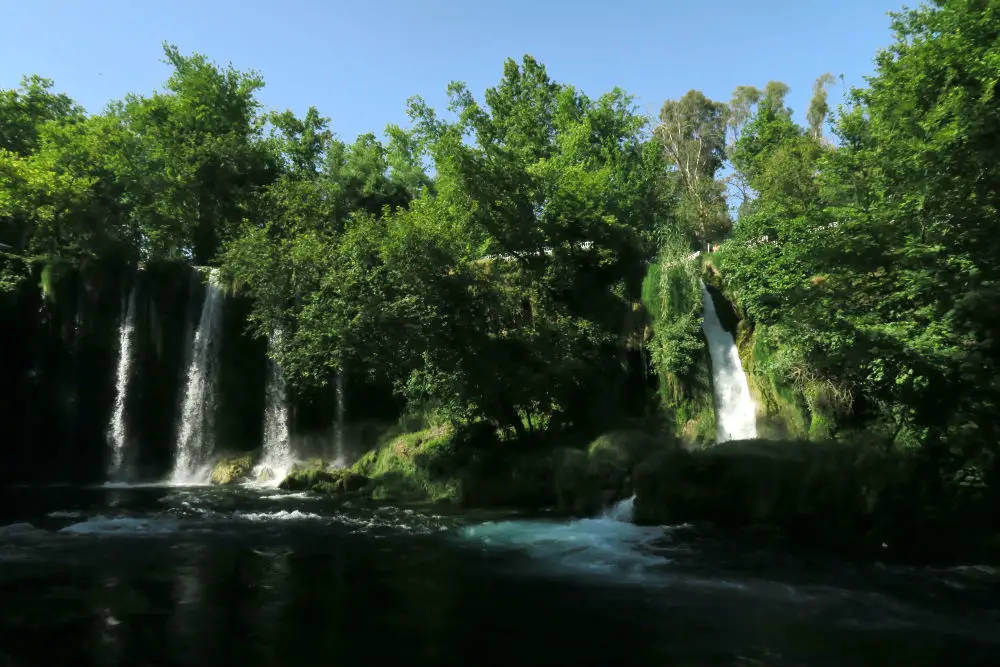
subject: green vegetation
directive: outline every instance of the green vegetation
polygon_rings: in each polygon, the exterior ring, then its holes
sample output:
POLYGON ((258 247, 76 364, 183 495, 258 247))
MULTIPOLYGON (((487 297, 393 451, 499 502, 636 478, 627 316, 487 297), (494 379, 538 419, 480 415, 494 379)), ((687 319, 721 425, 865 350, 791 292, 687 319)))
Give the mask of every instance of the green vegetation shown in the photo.
MULTIPOLYGON (((666 102, 654 127, 619 88, 595 98, 552 78, 533 57, 506 61, 499 83, 478 98, 460 82, 449 85, 448 120, 417 97, 407 101, 408 127, 387 126, 384 141, 369 133, 349 144, 336 139, 327 122, 314 108, 301 117, 264 110, 254 96, 264 82, 257 73, 221 67, 165 47, 173 72, 164 91, 111 104, 103 114, 88 115, 39 76, 0 94, 0 288, 4 302, 37 297, 36 280, 51 309, 64 307, 65 281, 108 286, 106 266, 190 262, 218 266, 230 289, 248 298, 251 335, 282 331, 270 349, 294 389, 322 387, 345 368, 394 393, 404 413, 427 413, 420 430, 390 438, 354 466, 365 477, 364 492, 377 499, 559 505, 568 511, 590 511, 631 489, 631 469, 654 448, 649 442, 624 456, 609 435, 587 450, 589 438, 619 429, 632 418, 663 419, 657 446, 673 451, 647 472, 639 504, 651 509, 661 500, 666 515, 740 525, 767 522, 789 532, 805 516, 833 534, 863 528, 867 537, 910 535, 896 525, 939 527, 938 516, 959 517, 968 533, 985 534, 1000 508, 1000 237, 997 234, 1000 4, 970 0, 941 0, 894 16, 895 43, 876 57, 876 74, 831 116, 828 73, 818 77, 803 127, 785 103, 788 85, 739 86, 728 103, 694 91, 666 102), (711 373, 701 322, 703 280, 734 335, 761 412, 761 435, 795 441, 673 453, 675 441, 697 450, 716 442, 711 373), (912 503, 860 505, 861 474, 912 503), (657 386, 655 411, 645 389, 657 386)), ((361 478, 321 470, 298 471, 285 482, 298 488, 362 493, 361 478)), ((218 480, 233 479, 246 467, 239 460, 220 463, 218 480)))
POLYGON ((355 494, 365 491, 370 483, 368 478, 346 469, 328 469, 324 461, 317 460, 295 468, 279 483, 279 488, 294 491, 309 491, 331 495, 340 495, 355 494))
MULTIPOLYGON (((813 450, 801 443, 766 445, 775 457, 763 457, 747 443, 673 459, 639 489, 639 506, 674 508, 666 513, 739 524, 772 523, 791 535, 796 511, 825 527, 833 543, 860 529, 898 544, 919 534, 949 535, 941 521, 952 521, 967 536, 989 536, 995 525, 1000 489, 996 408, 999 403, 996 287, 1000 284, 1000 263, 994 226, 997 208, 994 87, 1000 12, 996 3, 945 0, 894 15, 895 44, 877 54, 875 74, 866 87, 853 90, 827 124, 829 74, 818 78, 804 128, 796 124, 785 102, 787 87, 773 81, 764 88, 738 87, 726 113, 695 91, 664 106, 662 123, 690 130, 657 132, 669 156, 685 145, 687 165, 698 164, 703 193, 725 185, 737 214, 730 234, 704 264, 701 278, 716 289, 717 310, 734 333, 760 414, 759 433, 764 437, 814 441, 813 450), (884 460, 894 481, 885 483, 901 501, 859 514, 854 464, 866 470, 872 460, 884 460), (796 482, 772 479, 779 468, 796 482), (728 163, 731 174, 718 179, 716 170, 728 163), (772 484, 789 495, 769 497, 772 484), (832 130, 837 143, 825 139, 824 129, 832 130), (760 507, 760 516, 740 514, 760 507)), ((650 309, 666 351, 652 357, 662 378, 672 381, 677 368, 689 368, 694 328, 678 297, 679 278, 663 279, 659 294, 645 289, 644 301, 661 303, 660 311, 650 309)), ((712 238, 713 207, 687 205, 674 211, 689 230, 687 251, 712 238)), ((675 389, 663 402, 676 413, 690 412, 691 396, 675 389)), ((695 382, 680 383, 689 393, 695 382)))
POLYGON ((353 493, 378 501, 411 503, 428 501, 478 507, 555 507, 564 514, 591 514, 633 493, 632 474, 638 464, 655 454, 673 449, 670 440, 638 430, 622 430, 605 433, 589 443, 549 442, 528 449, 500 444, 495 433, 482 425, 460 429, 442 425, 386 438, 380 446, 366 454, 349 469, 330 469, 319 459, 294 470, 281 483, 280 488, 338 495, 353 493))
POLYGON ((230 485, 245 481, 250 478, 255 464, 255 453, 247 453, 238 455, 221 457, 213 466, 210 476, 211 483, 218 485, 230 485))
POLYGON ((432 428, 399 436, 365 455, 353 466, 353 470, 372 479, 370 491, 373 499, 398 501, 431 500, 459 501, 461 497, 461 484, 454 476, 459 472, 455 462, 455 430, 445 425, 432 428))
POLYGON ((652 363, 658 372, 658 384, 661 407, 672 419, 675 431, 691 444, 707 445, 715 441, 716 422, 711 381, 711 363, 706 341, 701 328, 702 300, 697 263, 687 261, 678 251, 671 253, 664 253, 660 263, 651 265, 643 285, 643 301, 651 319, 652 335, 648 344, 652 363))
POLYGON ((998 535, 983 530, 981 508, 972 488, 956 496, 948 506, 940 506, 922 478, 920 457, 911 452, 884 451, 862 444, 802 441, 755 440, 729 442, 709 449, 693 451, 678 449, 665 451, 641 464, 635 471, 635 521, 647 524, 709 523, 717 529, 743 531, 866 554, 918 560, 953 557, 957 552, 973 558, 997 559, 1000 555, 998 535))

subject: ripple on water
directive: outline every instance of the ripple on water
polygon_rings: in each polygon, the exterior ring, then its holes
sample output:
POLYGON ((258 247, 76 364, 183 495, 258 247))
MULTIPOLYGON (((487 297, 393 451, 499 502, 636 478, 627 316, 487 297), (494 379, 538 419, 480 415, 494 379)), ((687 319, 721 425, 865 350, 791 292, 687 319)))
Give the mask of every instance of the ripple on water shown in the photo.
POLYGON ((128 516, 110 517, 98 515, 81 522, 72 524, 59 530, 62 534, 87 535, 162 535, 177 532, 180 526, 178 520, 170 518, 156 517, 132 517, 128 516))
POLYGON ((274 512, 249 512, 237 511, 232 514, 233 519, 257 522, 280 521, 316 520, 324 518, 319 514, 308 512, 303 512, 299 510, 288 511, 284 510, 274 512))

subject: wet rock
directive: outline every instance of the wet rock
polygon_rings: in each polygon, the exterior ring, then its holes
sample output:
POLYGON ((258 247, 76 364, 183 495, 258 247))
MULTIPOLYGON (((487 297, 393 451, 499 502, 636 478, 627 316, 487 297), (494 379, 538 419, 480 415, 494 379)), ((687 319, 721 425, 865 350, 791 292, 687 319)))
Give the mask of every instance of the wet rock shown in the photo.
POLYGON ((307 468, 294 470, 279 484, 279 488, 294 491, 309 491, 333 495, 355 494, 366 490, 369 484, 369 480, 367 476, 355 473, 347 469, 340 469, 328 470, 321 468, 307 468))
POLYGON ((253 453, 248 453, 235 456, 224 457, 218 460, 213 467, 210 478, 211 484, 222 485, 229 485, 239 483, 250 478, 255 463, 253 453))

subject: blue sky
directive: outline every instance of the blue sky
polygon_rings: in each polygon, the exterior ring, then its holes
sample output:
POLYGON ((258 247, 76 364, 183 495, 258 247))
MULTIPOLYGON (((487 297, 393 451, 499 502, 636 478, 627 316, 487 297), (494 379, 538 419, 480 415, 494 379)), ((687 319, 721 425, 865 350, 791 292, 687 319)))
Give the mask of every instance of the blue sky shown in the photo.
MULTIPOLYGON (((575 85, 594 97, 618 85, 636 96, 640 107, 655 115, 663 101, 697 87, 714 99, 727 100, 737 84, 759 85, 776 78, 792 86, 789 102, 802 122, 813 79, 827 71, 845 76, 848 84, 861 85, 877 49, 891 42, 887 11, 900 9, 903 0, 459 0, 282 0, 90 0, 0 0, 0 25, 5 26, 0 46, 0 88, 17 87, 22 74, 37 73, 55 80, 57 88, 95 112, 129 92, 148 93, 161 87, 170 70, 162 61, 161 41, 173 42, 184 53, 199 52, 218 62, 260 71, 268 84, 258 97, 267 107, 303 112, 312 104, 332 120, 333 130, 347 141, 368 130, 380 134, 389 121, 405 125, 405 98, 417 93, 443 112, 448 81, 463 80, 477 96, 500 79, 504 58, 531 54, 545 64, 552 79, 575 85)), ((832 101, 840 101, 840 82, 832 90, 832 101)))

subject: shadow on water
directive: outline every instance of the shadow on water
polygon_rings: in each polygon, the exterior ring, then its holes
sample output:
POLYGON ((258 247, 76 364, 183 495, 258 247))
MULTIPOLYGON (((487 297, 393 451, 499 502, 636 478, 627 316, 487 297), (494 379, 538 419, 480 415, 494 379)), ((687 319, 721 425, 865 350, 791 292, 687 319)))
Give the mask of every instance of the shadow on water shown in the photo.
POLYGON ((704 541, 684 531, 641 528, 604 518, 568 522, 518 517, 489 520, 386 507, 346 508, 303 495, 264 490, 149 488, 17 490, 3 498, 0 521, 0 665, 369 665, 376 664, 701 665, 1000 665, 996 587, 949 575, 806 564, 778 555, 733 553, 731 545, 704 541))

